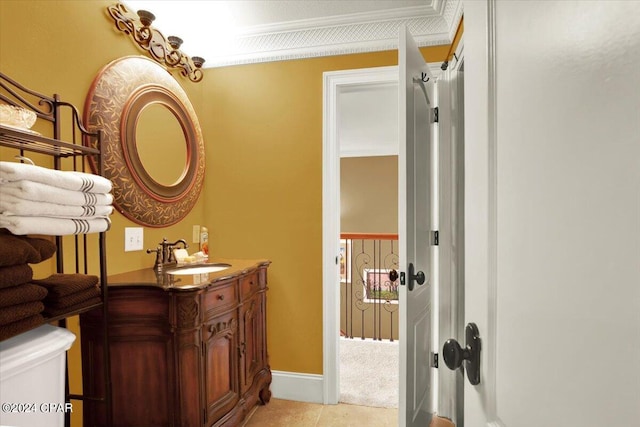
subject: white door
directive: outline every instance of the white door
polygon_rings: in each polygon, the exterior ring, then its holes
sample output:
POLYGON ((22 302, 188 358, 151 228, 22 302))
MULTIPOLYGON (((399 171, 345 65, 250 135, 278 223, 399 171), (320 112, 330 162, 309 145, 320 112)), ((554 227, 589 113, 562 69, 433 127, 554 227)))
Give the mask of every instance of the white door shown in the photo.
POLYGON ((466 321, 477 323, 482 341, 480 385, 472 386, 465 380, 465 427, 488 426, 529 427, 552 426, 590 427, 639 425, 640 413, 640 1, 523 1, 465 1, 465 174, 466 321))
POLYGON ((400 32, 399 49, 399 165, 399 245, 400 265, 405 274, 404 286, 400 286, 400 337, 399 341, 400 379, 399 414, 401 426, 428 426, 432 415, 432 384, 430 360, 432 349, 431 335, 433 316, 432 308, 433 277, 430 235, 432 220, 432 149, 429 113, 429 101, 434 99, 434 79, 430 78, 425 84, 420 80, 429 73, 425 62, 408 30, 402 28, 400 32), (424 274, 424 281, 414 277, 424 274), (415 269, 411 275, 410 264, 415 269))

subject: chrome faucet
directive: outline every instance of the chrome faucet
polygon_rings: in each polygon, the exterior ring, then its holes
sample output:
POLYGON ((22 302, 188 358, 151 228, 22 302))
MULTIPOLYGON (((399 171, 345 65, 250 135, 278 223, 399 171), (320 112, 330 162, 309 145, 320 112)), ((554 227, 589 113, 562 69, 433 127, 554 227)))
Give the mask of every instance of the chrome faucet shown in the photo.
POLYGON ((163 237, 163 240, 156 249, 147 249, 147 253, 156 253, 156 259, 153 268, 158 271, 161 271, 164 265, 171 264, 176 262, 173 251, 178 244, 182 243, 183 249, 187 249, 188 245, 185 239, 179 239, 175 242, 169 243, 167 239, 163 237))

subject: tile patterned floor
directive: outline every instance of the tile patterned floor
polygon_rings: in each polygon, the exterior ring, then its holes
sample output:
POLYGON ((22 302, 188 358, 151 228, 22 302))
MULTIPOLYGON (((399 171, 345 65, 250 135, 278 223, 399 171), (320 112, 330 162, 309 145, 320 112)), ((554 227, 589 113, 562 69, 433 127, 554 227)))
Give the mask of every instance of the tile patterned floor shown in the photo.
POLYGON ((358 406, 345 404, 329 405, 291 401, 278 399, 271 399, 270 404, 257 406, 245 422, 244 427, 386 427, 397 426, 398 412, 397 408, 377 408, 358 406))

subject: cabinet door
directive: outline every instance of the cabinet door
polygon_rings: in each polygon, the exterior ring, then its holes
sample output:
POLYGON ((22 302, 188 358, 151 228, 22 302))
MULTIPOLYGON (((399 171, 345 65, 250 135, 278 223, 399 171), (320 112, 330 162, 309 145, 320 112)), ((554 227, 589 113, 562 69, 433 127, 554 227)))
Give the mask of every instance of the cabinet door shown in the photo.
POLYGON ((239 400, 238 361, 238 329, 237 314, 235 310, 216 317, 204 324, 202 332, 204 343, 204 383, 206 418, 205 426, 210 426, 221 418, 234 407, 239 400))
POLYGON ((257 373, 265 366, 265 344, 264 317, 265 313, 264 302, 264 293, 260 292, 255 294, 248 300, 244 302, 241 310, 242 324, 243 329, 240 346, 241 352, 241 371, 242 393, 244 394, 251 386, 257 373))
MULTIPOLYGON (((168 324, 160 320, 162 315, 168 311, 168 304, 164 293, 148 293, 131 290, 113 290, 109 294, 110 326, 110 354, 113 424, 121 427, 172 426, 176 417, 176 408, 173 391, 175 387, 175 361, 173 337, 167 333, 168 324)), ((82 314, 80 318, 83 373, 83 393, 90 396, 102 396, 104 392, 102 322, 101 308, 82 314)), ((84 403, 84 426, 106 426, 105 404, 87 399, 84 403)))

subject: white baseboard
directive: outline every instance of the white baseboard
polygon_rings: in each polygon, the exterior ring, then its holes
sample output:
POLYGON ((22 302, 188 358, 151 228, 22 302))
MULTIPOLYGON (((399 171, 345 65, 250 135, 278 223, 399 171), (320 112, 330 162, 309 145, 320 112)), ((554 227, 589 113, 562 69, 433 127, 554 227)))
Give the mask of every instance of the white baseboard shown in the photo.
POLYGON ((271 390, 273 398, 314 403, 323 403, 323 376, 316 374, 305 374, 290 372, 272 370, 272 377, 271 390))

